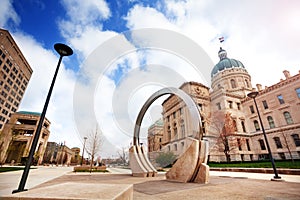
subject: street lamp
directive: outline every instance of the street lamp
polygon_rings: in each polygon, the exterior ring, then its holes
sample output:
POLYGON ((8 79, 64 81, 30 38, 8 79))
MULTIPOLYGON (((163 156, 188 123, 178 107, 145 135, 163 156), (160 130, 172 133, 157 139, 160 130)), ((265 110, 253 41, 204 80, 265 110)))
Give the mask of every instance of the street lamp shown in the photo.
POLYGON ((68 46, 64 44, 58 43, 54 45, 55 50, 57 51, 60 56, 52 82, 49 90, 47 96, 39 121, 32 143, 27 161, 20 181, 18 189, 12 191, 12 193, 16 193, 28 190, 24 189, 28 176, 30 168, 37 145, 40 135, 41 130, 43 125, 47 109, 51 95, 55 82, 59 68, 60 65, 63 57, 65 56, 69 56, 73 54, 73 50, 68 46))
POLYGON ((252 92, 246 95, 249 97, 253 99, 254 101, 255 106, 256 108, 260 123, 262 130, 265 140, 267 146, 268 152, 272 165, 274 173, 275 174, 274 179, 281 179, 280 175, 279 177, 278 175, 275 164, 272 154, 268 141, 265 131, 262 121, 258 107, 255 99, 258 94, 259 93, 255 91, 253 92, 252 92))
POLYGON ((85 145, 87 137, 84 137, 83 151, 82 154, 81 165, 82 167, 84 156, 85 145))

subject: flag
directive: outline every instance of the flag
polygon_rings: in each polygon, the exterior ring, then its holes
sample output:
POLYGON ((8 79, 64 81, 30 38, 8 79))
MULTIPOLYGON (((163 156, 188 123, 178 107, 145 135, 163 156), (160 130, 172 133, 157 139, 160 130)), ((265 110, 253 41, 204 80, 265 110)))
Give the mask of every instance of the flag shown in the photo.
POLYGON ((219 39, 220 43, 224 42, 224 37, 220 37, 219 39))

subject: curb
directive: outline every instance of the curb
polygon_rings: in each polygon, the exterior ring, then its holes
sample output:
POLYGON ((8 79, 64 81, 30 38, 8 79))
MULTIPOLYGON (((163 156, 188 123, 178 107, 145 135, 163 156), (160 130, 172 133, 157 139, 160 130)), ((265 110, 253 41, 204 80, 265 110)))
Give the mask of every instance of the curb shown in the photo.
MULTIPOLYGON (((210 170, 213 171, 222 171, 237 172, 241 172, 258 173, 265 173, 270 174, 274 173, 273 169, 271 168, 219 168, 211 167, 210 170)), ((300 169, 283 169, 277 168, 277 172, 280 174, 293 175, 300 175, 300 169)))

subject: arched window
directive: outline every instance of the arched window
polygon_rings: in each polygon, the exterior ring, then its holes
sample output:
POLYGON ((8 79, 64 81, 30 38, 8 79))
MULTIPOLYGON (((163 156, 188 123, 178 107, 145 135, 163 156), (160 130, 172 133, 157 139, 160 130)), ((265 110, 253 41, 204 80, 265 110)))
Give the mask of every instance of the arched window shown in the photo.
POLYGON ((236 120, 233 120, 233 126, 235 131, 237 131, 237 125, 236 120))
POLYGON ((285 118, 287 124, 293 124, 293 121, 291 116, 289 112, 285 111, 287 112, 282 113, 284 114, 284 118, 285 118))
POLYGON ((185 136, 185 126, 183 122, 180 126, 181 126, 181 138, 184 138, 185 136))
POLYGON ((236 88, 236 83, 234 79, 232 79, 230 80, 231 86, 232 88, 236 88))
POLYGON ((250 88, 249 82, 246 78, 245 80, 246 86, 248 88, 250 88))
POLYGON ((168 141, 171 141, 171 129, 170 128, 172 127, 168 126, 167 134, 168 136, 168 141))
POLYGON ((282 144, 279 137, 275 137, 273 138, 276 145, 277 149, 281 149, 282 148, 282 144))
POLYGON ((244 121, 241 121, 241 125, 244 133, 245 132, 246 132, 245 124, 244 121))
POLYGON ((275 124, 273 118, 270 116, 267 117, 267 118, 270 128, 271 130, 271 128, 275 128, 275 124))
POLYGON ((258 131, 260 130, 260 128, 259 124, 257 120, 254 120, 253 124, 254 123, 255 130, 258 131))
POLYGON ((173 131, 174 129, 174 136, 177 140, 178 138, 178 132, 177 127, 174 127, 173 131))

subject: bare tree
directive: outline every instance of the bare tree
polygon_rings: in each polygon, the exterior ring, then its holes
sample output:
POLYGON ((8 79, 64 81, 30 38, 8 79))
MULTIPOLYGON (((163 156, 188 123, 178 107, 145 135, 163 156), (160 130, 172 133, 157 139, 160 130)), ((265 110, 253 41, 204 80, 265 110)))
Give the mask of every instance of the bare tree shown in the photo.
POLYGON ((288 142, 286 134, 282 131, 281 132, 284 139, 283 147, 286 147, 290 156, 290 157, 292 161, 293 163, 294 161, 294 159, 293 159, 290 147, 290 143, 288 142))
POLYGON ((209 121, 210 127, 210 133, 216 140, 216 146, 218 150, 224 152, 227 162, 230 162, 230 152, 240 146, 241 146, 244 140, 243 138, 238 138, 240 139, 236 140, 232 137, 237 135, 235 134, 236 130, 236 125, 230 113, 216 112, 210 117, 209 121))
POLYGON ((86 144, 86 150, 89 155, 90 156, 91 156, 90 168, 90 172, 92 171, 92 167, 94 163, 94 158, 101 155, 99 155, 101 151, 103 141, 103 137, 102 133, 98 128, 98 126, 96 126, 96 129, 91 131, 88 137, 86 144))
POLYGON ((122 147, 122 149, 117 152, 119 156, 119 157, 121 160, 123 164, 124 165, 128 163, 128 148, 124 147, 122 147))

